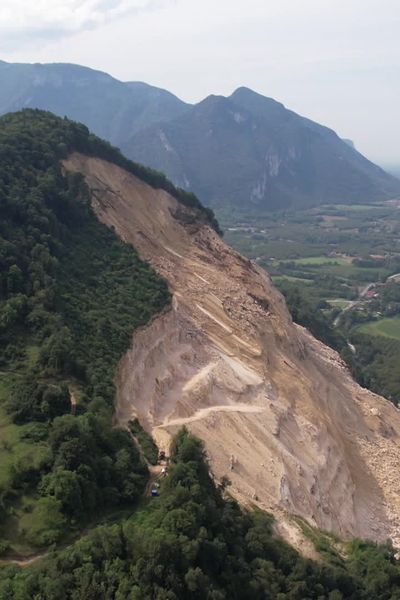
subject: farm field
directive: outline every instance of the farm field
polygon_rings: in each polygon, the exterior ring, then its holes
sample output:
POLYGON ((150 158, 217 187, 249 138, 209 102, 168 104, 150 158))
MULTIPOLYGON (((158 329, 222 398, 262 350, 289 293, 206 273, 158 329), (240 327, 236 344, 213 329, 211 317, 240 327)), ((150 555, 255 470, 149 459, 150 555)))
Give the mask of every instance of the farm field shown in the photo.
POLYGON ((347 302, 354 301, 365 286, 371 283, 383 282, 392 274, 400 271, 400 210, 394 205, 383 204, 349 206, 341 205, 327 205, 300 211, 285 211, 258 215, 230 214, 217 214, 224 230, 226 242, 255 261, 269 272, 278 287, 293 285, 301 287, 317 302, 326 302, 336 310, 345 308, 347 302), (330 302, 337 297, 342 302, 330 302))
POLYGON ((278 275, 274 276, 273 274, 272 278, 273 282, 277 285, 278 285, 283 282, 288 281, 295 283, 308 285, 312 283, 312 280, 303 278, 296 277, 285 275, 278 275))
POLYGON ((400 340, 400 317, 397 316, 392 318, 384 318, 369 322, 362 325, 357 328, 360 332, 369 334, 370 335, 376 335, 383 336, 394 339, 400 340))
POLYGON ((304 257, 300 258, 294 260, 295 263, 301 265, 348 265, 350 261, 341 257, 319 256, 312 256, 308 257, 304 257))
POLYGON ((348 300, 341 298, 338 298, 334 299, 327 299, 328 304, 329 304, 335 307, 342 309, 346 308, 351 302, 348 300))

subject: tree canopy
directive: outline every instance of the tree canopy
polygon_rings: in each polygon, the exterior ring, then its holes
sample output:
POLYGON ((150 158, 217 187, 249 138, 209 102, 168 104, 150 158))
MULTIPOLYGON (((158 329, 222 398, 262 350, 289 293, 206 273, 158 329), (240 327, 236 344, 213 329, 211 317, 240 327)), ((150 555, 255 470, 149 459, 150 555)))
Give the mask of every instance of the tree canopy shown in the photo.
MULTIPOLYGON (((167 286, 138 256, 134 248, 121 242, 114 233, 98 221, 91 209, 88 190, 81 175, 63 173, 59 159, 75 149, 124 162, 116 150, 92 136, 84 126, 38 111, 29 111, 4 116, 0 121, 0 418, 3 433, 12 440, 0 443, 0 460, 5 466, 0 482, 0 529, 7 543, 28 541, 31 545, 42 546, 57 540, 70 529, 91 518, 105 507, 135 502, 144 488, 147 471, 128 433, 112 429, 112 412, 115 392, 113 378, 117 362, 129 346, 133 331, 146 322, 170 301, 167 286)), ((137 167, 139 176, 152 177, 142 167, 137 167)))
MULTIPOLYGON (((177 600, 191 598, 210 600, 342 600, 386 600, 399 598, 400 570, 390 546, 382 546, 357 540, 348 545, 346 558, 334 552, 319 563, 303 558, 283 541, 274 536, 271 517, 261 512, 244 512, 215 485, 210 477, 202 443, 183 429, 176 437, 168 476, 162 481, 159 497, 150 499, 145 506, 124 521, 99 527, 65 550, 52 553, 38 564, 28 568, 6 567, 0 574, 0 597, 5 600, 29 600, 34 597, 43 600, 113 599, 120 600, 158 599, 177 600)), ((48 504, 53 520, 57 499, 48 504)))

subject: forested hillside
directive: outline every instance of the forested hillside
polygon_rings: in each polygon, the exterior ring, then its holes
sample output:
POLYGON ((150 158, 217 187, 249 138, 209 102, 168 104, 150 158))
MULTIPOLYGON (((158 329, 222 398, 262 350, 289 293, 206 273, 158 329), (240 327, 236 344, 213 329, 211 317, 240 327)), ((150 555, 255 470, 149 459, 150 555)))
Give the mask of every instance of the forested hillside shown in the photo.
MULTIPOLYGON (((357 324, 351 312, 346 314, 341 327, 335 327, 332 322, 332 317, 327 315, 321 307, 327 305, 314 300, 306 286, 301 287, 289 281, 281 281, 279 288, 284 295, 288 307, 295 322, 305 327, 317 338, 340 353, 350 370, 355 380, 363 386, 378 394, 382 395, 397 405, 400 401, 400 372, 399 367, 400 341, 386 337, 368 335, 355 327, 352 331, 353 318, 357 324), (356 350, 352 350, 349 341, 356 350)), ((367 315, 363 315, 363 319, 367 320, 367 315)))
POLYGON ((243 513, 236 504, 225 497, 223 487, 216 489, 209 475, 201 442, 182 430, 175 439, 170 473, 162 483, 160 496, 152 500, 132 517, 115 524, 100 527, 66 550, 51 554, 38 565, 22 570, 12 566, 0 570, 0 597, 4 600, 30 600, 35 597, 44 600, 110 599, 123 600, 140 600, 144 599, 173 600, 188 598, 215 600, 262 600, 349 599, 370 600, 399 598, 400 569, 389 546, 381 546, 355 541, 338 551, 334 539, 326 535, 310 534, 322 555, 322 562, 316 563, 301 557, 285 543, 272 536, 272 518, 260 512, 243 513))
POLYGON ((1 387, 0 508, 3 551, 50 544, 107 507, 134 501, 143 492, 147 471, 127 433, 111 428, 114 392, 113 379, 116 363, 129 345, 132 332, 169 302, 167 286, 138 257, 134 249, 125 245, 109 230, 97 221, 90 207, 86 187, 79 175, 64 175, 58 160, 74 148, 113 153, 111 149, 90 136, 86 128, 41 112, 26 111, 2 118, 0 124, 0 301, 1 387))

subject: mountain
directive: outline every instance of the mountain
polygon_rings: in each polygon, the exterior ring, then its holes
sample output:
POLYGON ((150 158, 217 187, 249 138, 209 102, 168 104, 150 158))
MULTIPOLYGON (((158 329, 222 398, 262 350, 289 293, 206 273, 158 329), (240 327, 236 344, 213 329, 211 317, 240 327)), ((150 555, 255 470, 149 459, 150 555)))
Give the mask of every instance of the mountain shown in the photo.
POLYGON ((386 171, 390 173, 396 177, 400 179, 400 165, 396 164, 398 165, 389 165, 386 167, 386 171))
POLYGON ((356 385, 339 356, 292 322, 283 298, 265 271, 227 246, 218 234, 212 215, 193 195, 177 189, 161 175, 127 160, 114 147, 90 134, 86 127, 43 111, 29 110, 0 117, 0 598, 67 600, 74 598, 181 598, 259 600, 267 598, 395 598, 400 574, 393 547, 359 540, 345 541, 355 536, 399 544, 398 466, 400 457, 400 415, 394 404, 356 385), (283 535, 316 562, 302 557, 278 536, 283 535), (157 456, 160 448, 171 460, 157 456))
POLYGON ((262 96, 246 88, 239 88, 230 97, 210 96, 178 117, 166 123, 154 125, 134 135, 129 142, 123 144, 123 151, 134 159, 163 171, 179 185, 193 190, 207 203, 216 208, 234 208, 246 211, 293 206, 299 207, 327 203, 358 203, 389 199, 400 195, 400 182, 366 159, 333 131, 298 115, 272 99, 262 96))
POLYGON ((104 73, 72 64, 13 64, 0 62, 0 114, 28 107, 41 108, 86 124, 93 132, 119 146, 128 157, 165 173, 174 183, 199 195, 205 203, 213 207, 245 212, 292 206, 300 207, 326 203, 363 203, 400 197, 400 182, 359 154, 348 140, 342 140, 331 130, 298 115, 274 100, 243 87, 235 91, 230 97, 212 96, 195 105, 186 104, 167 91, 138 82, 123 83, 104 73))
POLYGON ((0 62, 0 114, 19 110, 28 107, 48 110, 60 116, 65 116, 84 123, 95 133, 118 145, 129 136, 153 123, 168 120, 184 112, 187 105, 169 92, 140 82, 123 83, 102 72, 71 64, 13 64, 0 62))
POLYGON ((305 205, 327 202, 365 202, 389 198, 399 193, 400 184, 351 148, 332 131, 286 110, 283 105, 241 87, 229 98, 212 96, 197 105, 190 107, 168 92, 140 83, 122 83, 103 73, 75 65, 62 64, 36 65, 0 63, 0 112, 6 112, 29 106, 41 108, 84 122, 96 133, 121 146, 129 157, 165 172, 178 185, 194 191, 212 206, 240 206, 272 208, 294 204, 305 205))
POLYGON ((343 138, 343 141, 347 144, 352 148, 355 149, 355 145, 353 141, 354 140, 343 138))

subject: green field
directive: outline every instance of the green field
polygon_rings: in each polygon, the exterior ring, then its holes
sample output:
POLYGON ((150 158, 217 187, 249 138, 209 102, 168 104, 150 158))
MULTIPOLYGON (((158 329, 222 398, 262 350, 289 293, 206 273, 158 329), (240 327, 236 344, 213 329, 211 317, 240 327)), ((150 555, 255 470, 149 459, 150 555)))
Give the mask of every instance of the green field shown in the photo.
POLYGON ((295 283, 306 284, 310 284, 313 282, 309 279, 308 279, 297 277, 286 275, 278 275, 276 276, 272 276, 272 278, 273 282, 277 284, 283 281, 291 281, 295 283))
POLYGON ((338 298, 334 299, 327 299, 327 302, 331 305, 335 307, 340 308, 342 309, 347 307, 347 306, 352 302, 348 300, 343 298, 338 298))
POLYGON ((398 317, 380 319, 376 321, 370 322, 363 325, 358 328, 358 331, 372 335, 379 335, 395 339, 400 341, 400 317, 396 316, 398 317))
POLYGON ((316 256, 310 256, 308 257, 299 258, 292 261, 297 264, 308 265, 347 265, 351 264, 347 260, 340 257, 316 256))
POLYGON ((381 209, 383 204, 356 204, 352 205, 342 204, 329 204, 327 205, 323 205, 317 208, 319 211, 323 209, 327 210, 331 209, 336 210, 334 209, 347 212, 362 211, 374 209, 381 209))

